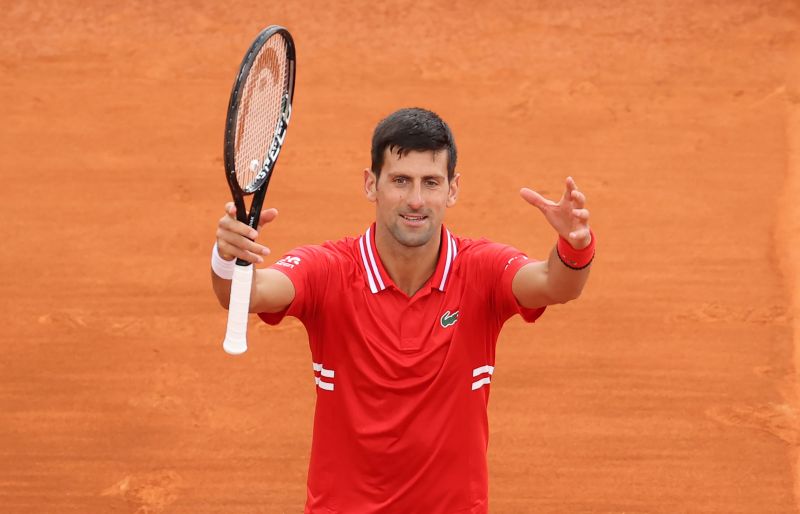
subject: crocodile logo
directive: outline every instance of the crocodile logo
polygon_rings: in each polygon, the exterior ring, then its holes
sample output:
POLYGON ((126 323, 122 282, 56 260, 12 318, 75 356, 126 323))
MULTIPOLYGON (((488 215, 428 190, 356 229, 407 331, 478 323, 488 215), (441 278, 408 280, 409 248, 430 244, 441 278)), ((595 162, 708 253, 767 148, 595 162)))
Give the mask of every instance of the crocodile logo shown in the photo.
POLYGON ((440 323, 443 328, 449 327, 453 325, 457 322, 459 315, 459 310, 452 313, 449 310, 444 313, 440 319, 440 323))

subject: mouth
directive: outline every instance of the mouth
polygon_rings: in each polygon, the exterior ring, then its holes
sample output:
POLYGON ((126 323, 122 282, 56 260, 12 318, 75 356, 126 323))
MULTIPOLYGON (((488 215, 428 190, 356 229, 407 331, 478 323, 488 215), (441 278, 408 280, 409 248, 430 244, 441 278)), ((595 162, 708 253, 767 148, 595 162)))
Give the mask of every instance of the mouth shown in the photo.
POLYGON ((427 220, 427 216, 422 215, 400 214, 400 217, 409 225, 416 226, 421 225, 427 220))

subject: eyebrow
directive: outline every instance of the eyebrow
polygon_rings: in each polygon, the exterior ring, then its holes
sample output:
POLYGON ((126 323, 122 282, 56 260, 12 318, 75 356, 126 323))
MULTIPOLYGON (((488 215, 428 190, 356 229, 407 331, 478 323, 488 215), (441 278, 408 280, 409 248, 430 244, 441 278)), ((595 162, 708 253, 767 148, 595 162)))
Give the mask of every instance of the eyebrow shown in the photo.
MULTIPOLYGON (((421 177, 422 180, 433 179, 442 179, 446 178, 446 175, 441 175, 437 174, 435 175, 425 175, 421 177)), ((410 178, 410 175, 408 173, 400 172, 389 172, 388 175, 390 177, 406 177, 410 178)))

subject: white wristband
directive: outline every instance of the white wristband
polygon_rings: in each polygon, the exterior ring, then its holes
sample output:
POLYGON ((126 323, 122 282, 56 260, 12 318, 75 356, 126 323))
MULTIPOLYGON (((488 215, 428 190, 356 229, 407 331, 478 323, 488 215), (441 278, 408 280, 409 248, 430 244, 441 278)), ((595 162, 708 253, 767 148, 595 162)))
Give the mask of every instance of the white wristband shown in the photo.
POLYGON ((219 254, 217 245, 215 241, 212 251, 211 260, 211 266, 214 273, 221 278, 227 280, 232 280, 234 272, 236 266, 235 261, 237 259, 228 260, 224 260, 219 254))

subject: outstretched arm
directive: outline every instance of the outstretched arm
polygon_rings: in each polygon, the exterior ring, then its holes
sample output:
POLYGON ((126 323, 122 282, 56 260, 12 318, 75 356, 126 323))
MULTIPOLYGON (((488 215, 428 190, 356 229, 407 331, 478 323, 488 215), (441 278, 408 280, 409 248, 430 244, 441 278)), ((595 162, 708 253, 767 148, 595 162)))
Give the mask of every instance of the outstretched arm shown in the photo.
POLYGON ((575 257, 589 260, 593 254, 594 241, 589 226, 589 212, 585 207, 586 198, 572 178, 568 176, 564 195, 558 203, 546 199, 536 192, 527 188, 521 189, 520 193, 523 199, 540 210, 546 219, 562 239, 561 244, 562 250, 559 255, 558 246, 553 248, 547 261, 531 263, 519 269, 512 282, 512 290, 518 302, 526 308, 534 308, 557 303, 565 303, 579 296, 587 280, 591 266, 574 260, 575 257))
MULTIPOLYGON (((219 220, 217 231, 217 251, 220 258, 225 261, 240 258, 252 263, 263 263, 263 257, 271 253, 268 248, 255 242, 258 232, 236 219, 236 209, 230 201, 225 207, 226 214, 219 220)), ((255 271, 251 291, 250 312, 278 312, 287 308, 294 299, 295 289, 290 279, 279 271, 272 269, 260 269, 255 271)), ((220 277, 212 270, 211 274, 213 290, 221 305, 227 310, 230 298, 231 280, 220 277)), ((261 211, 259 229, 265 224, 273 221, 279 213, 274 208, 261 211)))

